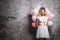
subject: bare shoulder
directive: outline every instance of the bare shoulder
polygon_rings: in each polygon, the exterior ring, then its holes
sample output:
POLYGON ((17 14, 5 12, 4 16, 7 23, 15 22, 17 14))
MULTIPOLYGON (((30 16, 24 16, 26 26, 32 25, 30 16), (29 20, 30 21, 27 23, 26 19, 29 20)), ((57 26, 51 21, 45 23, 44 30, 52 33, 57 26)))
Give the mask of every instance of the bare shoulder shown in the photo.
POLYGON ((36 17, 39 18, 39 16, 36 17))
POLYGON ((50 17, 46 16, 47 19, 50 17))

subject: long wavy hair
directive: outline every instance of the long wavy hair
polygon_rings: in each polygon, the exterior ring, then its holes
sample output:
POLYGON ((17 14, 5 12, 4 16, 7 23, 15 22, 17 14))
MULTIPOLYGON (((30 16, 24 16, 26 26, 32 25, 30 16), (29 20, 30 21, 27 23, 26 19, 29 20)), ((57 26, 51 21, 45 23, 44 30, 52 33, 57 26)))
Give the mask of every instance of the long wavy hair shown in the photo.
POLYGON ((43 7, 42 7, 39 9, 38 16, 42 16, 41 10, 44 10, 44 16, 47 16, 47 13, 45 8, 43 7))

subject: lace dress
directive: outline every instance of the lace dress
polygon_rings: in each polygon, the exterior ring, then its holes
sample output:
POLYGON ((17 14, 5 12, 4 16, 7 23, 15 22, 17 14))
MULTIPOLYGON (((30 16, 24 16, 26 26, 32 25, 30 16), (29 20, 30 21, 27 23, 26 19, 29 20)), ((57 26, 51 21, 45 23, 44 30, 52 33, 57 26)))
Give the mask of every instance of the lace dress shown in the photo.
POLYGON ((50 38, 48 28, 47 24, 48 20, 48 17, 46 16, 39 16, 37 17, 39 24, 37 29, 36 38, 50 38))

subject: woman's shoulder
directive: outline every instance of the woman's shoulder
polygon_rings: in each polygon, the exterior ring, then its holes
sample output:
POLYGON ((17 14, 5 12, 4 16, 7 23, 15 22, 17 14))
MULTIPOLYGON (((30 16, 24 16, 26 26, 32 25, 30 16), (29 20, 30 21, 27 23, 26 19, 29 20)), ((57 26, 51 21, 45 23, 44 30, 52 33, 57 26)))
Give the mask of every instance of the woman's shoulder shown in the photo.
POLYGON ((40 16, 37 16, 37 18, 40 18, 40 16))
POLYGON ((35 17, 38 19, 39 17, 40 16, 35 17))
POLYGON ((46 16, 44 17, 48 19, 50 17, 46 16))

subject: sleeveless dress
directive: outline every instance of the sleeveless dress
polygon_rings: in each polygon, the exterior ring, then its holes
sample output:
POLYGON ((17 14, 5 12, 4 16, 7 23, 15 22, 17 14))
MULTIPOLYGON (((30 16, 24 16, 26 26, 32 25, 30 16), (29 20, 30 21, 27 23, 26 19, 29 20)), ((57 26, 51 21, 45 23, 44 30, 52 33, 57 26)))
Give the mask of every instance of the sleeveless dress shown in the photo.
POLYGON ((48 21, 48 17, 46 16, 38 16, 37 19, 38 19, 38 23, 42 25, 38 25, 36 36, 36 38, 50 38, 48 28, 48 26, 46 25, 48 21))

